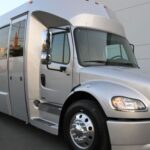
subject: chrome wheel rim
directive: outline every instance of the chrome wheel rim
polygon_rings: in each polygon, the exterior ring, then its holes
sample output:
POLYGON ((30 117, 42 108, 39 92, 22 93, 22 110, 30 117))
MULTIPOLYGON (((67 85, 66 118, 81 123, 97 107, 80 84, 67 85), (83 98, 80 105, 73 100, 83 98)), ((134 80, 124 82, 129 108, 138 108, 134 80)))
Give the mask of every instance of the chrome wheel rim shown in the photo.
POLYGON ((95 131, 93 123, 89 116, 83 113, 78 113, 74 115, 71 121, 70 126, 70 135, 73 142, 78 148, 82 149, 86 149, 91 148, 89 147, 93 144, 95 133, 95 131))

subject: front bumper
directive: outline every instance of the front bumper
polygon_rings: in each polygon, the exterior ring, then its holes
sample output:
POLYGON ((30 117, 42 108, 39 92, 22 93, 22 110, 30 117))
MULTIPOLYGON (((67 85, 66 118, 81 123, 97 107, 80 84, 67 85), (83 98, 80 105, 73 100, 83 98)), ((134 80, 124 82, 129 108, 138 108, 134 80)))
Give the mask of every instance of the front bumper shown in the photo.
POLYGON ((109 131, 110 141, 112 146, 112 150, 150 150, 150 121, 114 121, 107 121, 108 131, 109 131))

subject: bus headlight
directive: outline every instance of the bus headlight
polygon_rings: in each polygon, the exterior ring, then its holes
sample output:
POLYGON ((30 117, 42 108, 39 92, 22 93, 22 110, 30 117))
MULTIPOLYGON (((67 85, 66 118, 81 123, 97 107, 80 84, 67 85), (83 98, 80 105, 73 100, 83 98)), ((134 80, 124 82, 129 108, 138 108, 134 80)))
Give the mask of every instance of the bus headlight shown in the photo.
POLYGON ((140 100, 130 98, 124 97, 118 96, 120 97, 113 97, 111 102, 113 107, 118 111, 122 111, 133 112, 141 112, 146 111, 148 110, 145 104, 140 100))

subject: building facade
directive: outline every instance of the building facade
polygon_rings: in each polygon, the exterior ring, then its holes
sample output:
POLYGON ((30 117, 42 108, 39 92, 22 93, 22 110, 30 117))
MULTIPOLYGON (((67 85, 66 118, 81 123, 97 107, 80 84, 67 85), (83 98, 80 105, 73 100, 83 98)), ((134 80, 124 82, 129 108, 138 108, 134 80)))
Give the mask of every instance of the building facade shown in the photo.
POLYGON ((121 23, 124 25, 127 37, 131 43, 133 43, 135 46, 135 54, 138 61, 139 65, 145 72, 149 72, 150 74, 150 0, 100 0, 104 3, 114 11, 115 11, 116 14, 121 23))

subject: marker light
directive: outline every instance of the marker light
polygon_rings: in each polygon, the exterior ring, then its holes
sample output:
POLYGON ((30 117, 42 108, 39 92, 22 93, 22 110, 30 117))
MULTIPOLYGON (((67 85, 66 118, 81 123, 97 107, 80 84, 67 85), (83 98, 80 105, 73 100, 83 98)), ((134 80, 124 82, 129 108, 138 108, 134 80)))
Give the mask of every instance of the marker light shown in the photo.
POLYGON ((113 97, 111 102, 112 102, 113 107, 118 111, 122 111, 133 112, 140 112, 147 111, 147 108, 143 102, 139 100, 125 97, 113 97))

